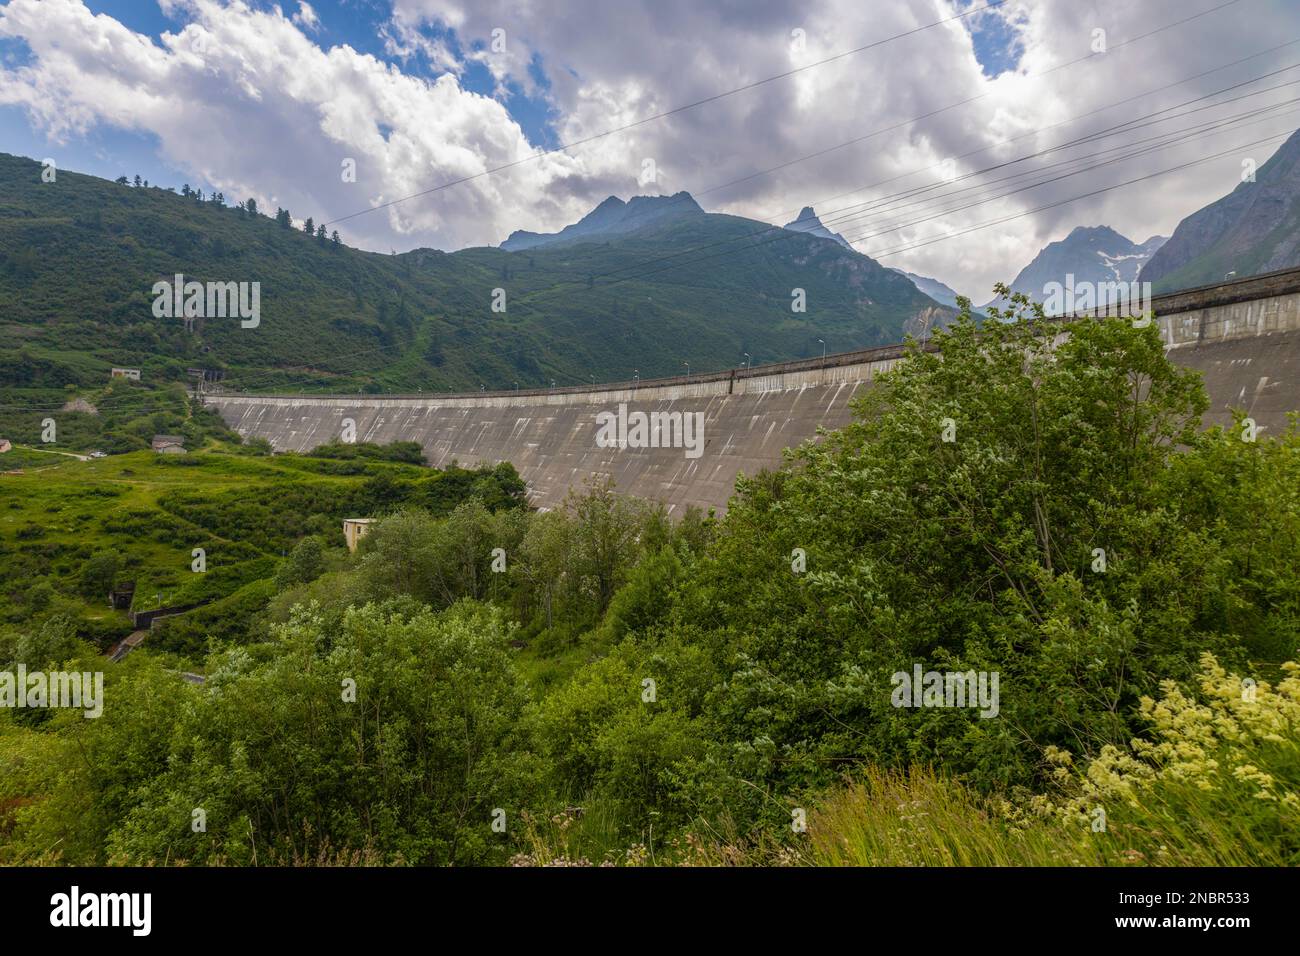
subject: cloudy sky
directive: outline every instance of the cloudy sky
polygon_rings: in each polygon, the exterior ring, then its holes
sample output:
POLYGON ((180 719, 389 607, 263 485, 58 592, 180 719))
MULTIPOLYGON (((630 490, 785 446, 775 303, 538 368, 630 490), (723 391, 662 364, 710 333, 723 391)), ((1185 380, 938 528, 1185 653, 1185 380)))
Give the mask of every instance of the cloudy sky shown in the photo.
POLYGON ((691 191, 704 208, 783 224, 809 204, 836 230, 883 263, 939 278, 982 302, 994 281, 1011 279, 1041 247, 1079 225, 1108 224, 1136 241, 1171 232, 1183 216, 1235 187, 1247 159, 1262 164, 1300 120, 1300 69, 1265 76, 1300 62, 1300 3, 1288 0, 1012 0, 983 11, 984 0, 290 0, 0 0, 0 148, 106 177, 139 174, 156 184, 193 186, 334 223, 349 244, 381 251, 497 244, 515 229, 554 232, 606 197, 691 191), (1084 194, 1211 156, 1211 161, 1090 197, 1084 194), (1079 145, 968 178, 974 172, 1091 135, 1079 145), (1101 140, 1096 132, 1134 123, 1101 140))

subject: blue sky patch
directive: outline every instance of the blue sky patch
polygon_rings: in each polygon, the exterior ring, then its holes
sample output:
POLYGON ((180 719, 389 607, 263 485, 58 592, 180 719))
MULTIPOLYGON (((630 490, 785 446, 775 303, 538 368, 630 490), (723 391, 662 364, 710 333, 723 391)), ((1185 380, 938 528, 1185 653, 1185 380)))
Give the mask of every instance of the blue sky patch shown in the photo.
POLYGON ((1016 69, 1023 51, 1023 44, 1017 31, 1001 16, 993 12, 969 20, 975 56, 984 74, 991 79, 1004 73, 1016 69))

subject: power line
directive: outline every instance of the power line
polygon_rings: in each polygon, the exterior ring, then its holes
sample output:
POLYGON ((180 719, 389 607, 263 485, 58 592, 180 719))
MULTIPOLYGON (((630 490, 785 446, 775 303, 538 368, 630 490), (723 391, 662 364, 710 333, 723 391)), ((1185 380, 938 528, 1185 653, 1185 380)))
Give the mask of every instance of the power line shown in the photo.
MULTIPOLYGON (((1218 103, 1166 117, 1137 125, 1126 124, 1126 129, 1103 131, 1096 136, 1083 137, 1072 142, 1049 148, 1034 154, 988 168, 969 175, 979 175, 1021 162, 1028 158, 1036 158, 1050 154, 1064 148, 1075 146, 1094 138, 1105 138, 1122 133, 1128 133, 1149 126, 1163 123, 1209 109, 1216 109, 1241 100, 1286 88, 1295 84, 1287 83, 1271 87, 1218 103)), ((841 223, 852 221, 879 212, 881 207, 877 207, 862 211, 834 217, 828 220, 823 220, 823 223, 829 222, 837 225, 841 223)), ((1273 104, 1227 118, 1233 122, 1276 109, 1296 101, 1292 99, 1273 104)), ((1052 164, 999 180, 994 180, 990 182, 1002 181, 1036 173, 1088 157, 1075 157, 1075 159, 1056 164, 1052 164)), ((1101 153, 1129 147, 1171 135, 1169 132, 1144 140, 1137 140, 1119 147, 1111 147, 1110 149, 1101 151, 1101 153)), ((932 190, 935 185, 924 187, 919 187, 911 192, 912 195, 932 190)), ((1222 117, 1220 120, 1212 120, 1199 125, 1204 126, 1215 126, 1223 121, 1222 117)), ((1174 132, 1188 132, 1201 128, 1195 125, 1184 130, 1174 132)), ((945 197, 942 196, 938 198, 946 198, 966 190, 957 190, 945 197)), ((896 208, 905 208, 918 203, 909 203, 896 208)), ((900 198, 908 198, 908 193, 898 194, 900 198)), ((953 180, 955 182, 970 177, 964 176, 953 180)), ((844 212, 855 207, 850 206, 839 211, 844 212)), ((1299 63, 1289 69, 1300 68, 1299 63)), ((930 200, 929 199, 920 200, 921 204, 930 200)), ((980 188, 978 185, 966 189, 980 188)), ((1089 154, 1093 156, 1101 154, 1100 153, 1089 154)), ((889 205, 883 208, 891 208, 889 205)))
MULTIPOLYGON (((1142 92, 1046 126, 1042 127, 954 156, 954 160, 962 159, 1031 137, 1113 108, 1184 84, 1281 50, 1300 42, 1300 37, 1227 63, 1142 92)), ((815 206, 884 185, 941 167, 944 163, 940 162, 870 184, 803 204, 815 206)), ((758 220, 778 220, 799 209, 795 209, 757 216, 758 220)))
POLYGON ((950 239, 1009 221, 1105 193, 1134 184, 1186 169, 1234 154, 1239 154, 1240 150, 1276 140, 1288 138, 1292 133, 1288 132, 1245 143, 1219 153, 1163 170, 1075 196, 1068 199, 1046 204, 1017 214, 988 221, 957 232, 919 242, 887 249, 869 254, 872 258, 882 258, 950 239))
MULTIPOLYGON (((1183 102, 1145 115, 1121 124, 1081 136, 1061 144, 1031 153, 1013 160, 1006 161, 964 174, 957 179, 959 180, 967 178, 1010 165, 1021 162, 1074 146, 1091 139, 1095 139, 1114 132, 1126 132, 1142 127, 1134 125, 1141 121, 1200 101, 1254 83, 1272 76, 1298 68, 1300 64, 1295 64, 1280 70, 1274 71, 1228 87, 1183 102)), ((689 256, 694 257, 698 252, 721 245, 726 245, 774 232, 780 233, 786 230, 784 226, 770 225, 741 236, 737 236, 673 253, 651 260, 650 264, 689 256)), ((881 197, 870 202, 878 202, 920 191, 928 191, 944 184, 930 184, 918 187, 881 197)), ((838 222, 837 214, 868 203, 864 202, 832 210, 827 216, 819 217, 824 225, 838 222)), ((1079 119, 1111 107, 1105 107, 1057 124, 1027 133, 1014 139, 1019 139, 1051 129, 1061 125, 1065 125, 1079 119)), ((917 171, 900 175, 865 188, 874 188, 874 185, 880 185, 917 174, 917 173, 941 167, 944 163, 938 163, 917 171)), ((637 263, 602 272, 592 277, 596 279, 604 278, 639 267, 637 263)), ((1247 97, 1240 97, 1235 99, 1212 105, 1196 110, 1191 110, 1183 114, 1178 114, 1174 117, 1167 117, 1167 119, 1200 111, 1204 109, 1212 109, 1247 97)), ((959 158, 986 151, 999 145, 1004 145, 1014 140, 1006 140, 1001 143, 968 152, 959 158)), ((1252 96, 1273 91, 1282 87, 1280 86, 1266 89, 1247 95, 1252 96)), ((1281 46, 1289 46, 1300 42, 1299 38, 1281 46)), ((1206 74, 1202 73, 1188 79, 1195 79, 1206 74)), ((854 190, 842 195, 847 195, 863 190, 854 190)), ((1226 67, 1221 67, 1214 71, 1206 72, 1216 72, 1226 67)), ((1127 100, 1111 105, 1120 105, 1127 100)), ((793 232, 800 232, 800 230, 789 230, 793 232)), ((1158 120, 1154 122, 1162 122, 1165 120, 1158 120)), ((1148 123, 1142 125, 1152 125, 1148 123)))
POLYGON ((768 77, 615 127, 596 134, 553 147, 541 149, 529 156, 490 168, 474 174, 449 181, 419 192, 383 203, 323 223, 328 226, 471 181, 533 161, 551 153, 560 152, 622 132, 726 98, 866 51, 900 39, 1004 5, 1008 0, 990 0, 982 6, 899 33, 768 77))
MULTIPOLYGON (((936 197, 932 196, 887 207, 884 211, 891 212, 907 208, 931 206, 932 211, 941 204, 963 193, 987 189, 1002 184, 1039 176, 1051 170, 1075 165, 1107 154, 1122 153, 1111 159, 1080 169, 1062 176, 1039 180, 1026 187, 983 197, 976 202, 943 209, 943 215, 1002 198, 1024 190, 1123 161, 1176 145, 1180 145, 1238 124, 1261 115, 1276 112, 1280 108, 1300 101, 1300 96, 1230 117, 1206 121, 1183 129, 1161 133, 1153 136, 1006 176, 984 183, 978 183, 936 197), (1155 144, 1139 148, 1145 144, 1155 144)), ((903 219, 894 227, 885 228, 884 232, 895 231, 924 220, 903 219)), ((868 212, 847 215, 840 220, 845 222, 876 214, 883 210, 872 210, 868 212)), ((1275 119, 1276 115, 1264 119, 1275 119)))
MULTIPOLYGON (((691 255, 690 265, 697 264, 701 261, 712 259, 729 254, 734 251, 743 251, 754 248, 774 242, 783 241, 787 241, 795 235, 806 235, 806 233, 794 230, 779 229, 777 234, 768 239, 742 246, 734 250, 727 250, 708 256, 703 257, 703 260, 696 254, 701 250, 689 250, 684 252, 671 254, 650 262, 652 263, 666 261, 670 259, 679 258, 685 255, 691 255)), ((1158 111, 1154 114, 1149 114, 1152 116, 1195 102, 1230 91, 1239 87, 1290 70, 1300 68, 1300 62, 1284 69, 1271 72, 1243 83, 1239 83, 1207 95, 1196 98, 1166 109, 1158 111)), ((671 270, 674 267, 670 265, 661 269, 639 272, 633 275, 614 280, 609 285, 615 284, 632 279, 638 279, 658 274, 662 272, 671 270)), ((1138 121, 1134 120, 1127 123, 1116 126, 1095 135, 1100 136, 1116 135, 1120 133, 1131 131, 1131 128, 1139 128, 1132 125, 1138 121)), ((1087 137, 1082 137, 1068 145, 1076 145, 1081 142, 1086 141, 1087 137)), ((1271 92, 1272 90, 1262 90, 1250 95, 1257 95, 1264 92, 1271 92)), ((1188 115, 1192 112, 1198 112, 1200 109, 1188 111, 1187 113, 1177 115, 1188 115)), ((1226 103, 1220 103, 1207 108, 1213 108, 1219 106, 1226 105, 1226 103)), ((755 234, 762 234, 769 230, 758 230, 755 234)), ((995 169, 1006 164, 999 164, 1000 165, 988 168, 995 169)), ((833 218, 830 221, 835 224, 836 220, 833 218)), ((1165 118, 1170 119, 1177 118, 1177 116, 1165 118)), ((1040 152, 1048 152, 1053 150, 1046 150, 1040 152)))
MULTIPOLYGON (((895 131, 923 120, 980 100, 992 95, 992 90, 947 105, 894 125, 880 128, 868 133, 767 169, 706 189, 696 195, 705 195, 791 166, 865 141, 883 133, 895 131)), ((1107 53, 1093 52, 1035 73, 1027 74, 1024 79, 1038 78, 1109 53, 1146 38, 1187 23, 1236 4, 1240 0, 1229 0, 1219 5, 1161 26, 1157 28, 1122 41, 1109 47, 1107 53)))
MULTIPOLYGON (((1125 155, 1068 173, 1047 179, 994 196, 956 207, 919 219, 914 219, 889 226, 871 234, 860 236, 853 241, 862 241, 916 226, 926 222, 1034 188, 1095 170, 1119 162, 1166 149, 1172 145, 1182 145, 1218 132, 1247 118, 1263 113, 1275 111, 1278 107, 1300 102, 1300 96, 1269 106, 1221 124, 1202 124, 1207 130, 1194 135, 1184 132, 1171 137, 1168 133, 1143 142, 1155 141, 1154 145, 1135 150, 1125 155)), ((1267 117, 1264 120, 1275 119, 1282 115, 1291 115, 1297 110, 1290 110, 1285 113, 1267 117)))

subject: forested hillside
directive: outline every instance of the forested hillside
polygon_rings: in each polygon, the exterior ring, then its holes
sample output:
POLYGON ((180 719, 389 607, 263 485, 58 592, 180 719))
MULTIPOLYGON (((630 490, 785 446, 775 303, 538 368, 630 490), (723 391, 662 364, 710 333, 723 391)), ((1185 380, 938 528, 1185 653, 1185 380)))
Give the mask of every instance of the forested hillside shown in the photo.
POLYGON ((427 248, 389 256, 350 249, 335 228, 315 224, 307 210, 260 210, 235 197, 203 196, 181 184, 181 193, 122 179, 115 183, 63 170, 46 183, 38 162, 0 154, 0 386, 31 388, 101 385, 113 366, 141 367, 146 380, 183 380, 189 366, 220 370, 230 387, 254 390, 433 391, 577 384, 681 373, 685 361, 698 370, 734 367, 748 351, 754 363, 818 355, 822 338, 835 351, 899 341, 907 324, 935 318, 940 308, 904 278, 864 257, 817 238, 782 232, 759 222, 720 215, 648 217, 645 227, 592 241, 513 252, 481 247, 448 254, 427 248), (152 287, 179 274, 194 282, 260 282, 260 323, 244 328, 237 318, 185 320, 154 316, 152 287), (795 289, 803 289, 806 311, 792 310, 795 289))

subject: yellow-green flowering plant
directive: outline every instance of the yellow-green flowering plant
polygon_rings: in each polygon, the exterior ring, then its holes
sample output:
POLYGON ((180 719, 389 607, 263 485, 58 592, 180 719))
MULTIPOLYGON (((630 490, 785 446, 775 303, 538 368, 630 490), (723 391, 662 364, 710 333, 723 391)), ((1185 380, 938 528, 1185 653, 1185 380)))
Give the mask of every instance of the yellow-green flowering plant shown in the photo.
MULTIPOLYGON (((1300 858, 1300 662, 1286 662, 1276 684, 1228 673, 1210 653, 1204 653, 1194 693, 1171 681, 1163 682, 1160 700, 1142 697, 1139 710, 1151 727, 1148 736, 1133 739, 1127 749, 1108 745, 1078 769, 1067 752, 1048 747, 1046 753, 1062 795, 1035 797, 1028 805, 1029 815, 1052 816, 1082 824, 1099 841, 1132 862, 1294 865, 1300 858)), ((1013 817, 1023 820, 1025 813, 1012 810, 1013 817)))

